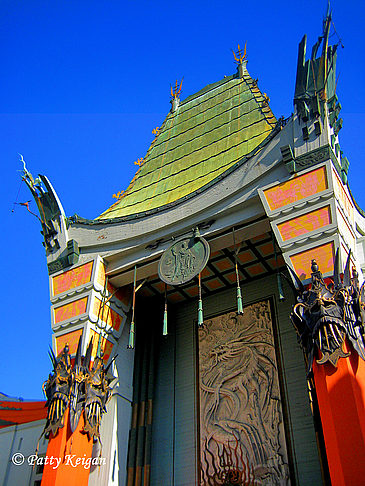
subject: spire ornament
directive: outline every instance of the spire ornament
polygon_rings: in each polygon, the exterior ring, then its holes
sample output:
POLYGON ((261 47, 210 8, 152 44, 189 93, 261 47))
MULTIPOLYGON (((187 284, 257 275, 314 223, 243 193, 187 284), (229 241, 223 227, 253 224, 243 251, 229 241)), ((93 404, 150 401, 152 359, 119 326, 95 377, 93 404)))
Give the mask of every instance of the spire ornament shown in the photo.
POLYGON ((244 47, 243 53, 242 53, 240 45, 238 43, 238 48, 236 52, 232 49, 232 54, 233 52, 234 59, 237 65, 237 71, 240 78, 242 78, 246 69, 247 60, 246 59, 246 54, 247 40, 244 47))
POLYGON ((180 100, 179 96, 182 88, 183 78, 182 78, 179 88, 178 85, 178 80, 176 80, 174 88, 171 84, 170 86, 171 98, 171 102, 172 106, 171 111, 174 113, 177 109, 179 105, 180 101, 180 100))

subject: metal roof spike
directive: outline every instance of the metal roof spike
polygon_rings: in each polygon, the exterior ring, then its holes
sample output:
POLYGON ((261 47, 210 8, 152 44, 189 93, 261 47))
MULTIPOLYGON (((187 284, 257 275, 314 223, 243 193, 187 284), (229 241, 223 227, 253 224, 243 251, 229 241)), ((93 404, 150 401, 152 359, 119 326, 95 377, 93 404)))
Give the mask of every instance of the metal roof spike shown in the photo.
POLYGON ((236 53, 234 50, 232 50, 235 62, 236 62, 237 66, 237 71, 240 78, 244 77, 243 76, 246 72, 246 64, 247 66, 246 53, 247 41, 246 41, 243 52, 242 54, 241 48, 239 43, 238 45, 238 49, 236 53))
POLYGON ((77 350, 75 358, 75 366, 81 366, 81 351, 82 335, 81 335, 79 339, 77 350))
POLYGON ((182 78, 179 88, 178 85, 178 80, 176 80, 174 88, 171 84, 170 86, 171 98, 172 109, 170 110, 174 113, 177 109, 179 105, 180 101, 180 100, 179 96, 182 88, 183 79, 185 78, 182 78))
POLYGON ((350 248, 348 255, 344 271, 344 275, 343 282, 344 286, 347 287, 350 285, 350 272, 351 254, 351 250, 350 248))

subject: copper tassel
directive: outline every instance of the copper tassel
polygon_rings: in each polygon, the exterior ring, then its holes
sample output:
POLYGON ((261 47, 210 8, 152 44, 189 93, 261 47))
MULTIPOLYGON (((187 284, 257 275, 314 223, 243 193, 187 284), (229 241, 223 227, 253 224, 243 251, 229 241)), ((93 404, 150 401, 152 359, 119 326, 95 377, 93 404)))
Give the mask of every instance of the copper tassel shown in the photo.
POLYGON ((278 260, 276 246, 275 238, 273 232, 272 235, 272 241, 274 252, 275 262, 277 273, 277 285, 279 297, 279 301, 282 302, 285 300, 285 295, 283 289, 281 277, 280 273, 278 269, 278 260))
POLYGON ((202 303, 201 286, 201 274, 200 272, 198 277, 199 285, 199 292, 198 311, 198 326, 200 327, 204 324, 203 317, 203 307, 202 303))
POLYGON ((163 336, 165 336, 168 334, 167 325, 167 286, 165 283, 165 305, 164 309, 163 326, 163 336))
POLYGON ((235 257, 235 269, 237 286, 237 290, 236 294, 237 300, 237 314, 239 315, 243 315, 243 309, 242 296, 241 292, 239 275, 238 266, 238 260, 237 256, 239 248, 236 248, 235 235, 234 228, 232 228, 233 234, 234 251, 235 257))
POLYGON ((136 282, 137 266, 135 266, 134 269, 134 284, 133 289, 132 310, 132 316, 130 325, 129 342, 127 348, 130 349, 134 349, 135 345, 135 325, 134 321, 135 313, 135 304, 136 286, 136 282))

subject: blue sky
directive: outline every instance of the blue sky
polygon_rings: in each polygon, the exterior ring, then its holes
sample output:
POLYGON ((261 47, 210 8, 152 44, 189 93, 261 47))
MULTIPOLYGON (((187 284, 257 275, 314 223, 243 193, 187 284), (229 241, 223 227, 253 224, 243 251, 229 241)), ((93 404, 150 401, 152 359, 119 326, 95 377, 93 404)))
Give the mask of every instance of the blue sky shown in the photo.
MULTIPOLYGON (((182 99, 207 85, 236 71, 231 50, 247 42, 248 69, 252 77, 259 79, 259 88, 269 95, 271 108, 277 117, 291 115, 298 44, 305 32, 308 36, 308 53, 320 33, 327 2, 310 1, 187 1, 181 2, 64 0, 60 1, 0 0, 1 75, 0 80, 0 156, 2 180, 2 222, 1 254, 3 282, 1 296, 2 365, 0 369, 0 392, 26 398, 42 398, 41 386, 51 368, 47 353, 51 338, 48 276, 38 221, 19 205, 12 211, 19 187, 21 165, 17 153, 22 153, 31 173, 47 175, 59 195, 67 215, 77 214, 93 219, 114 202, 112 195, 127 186, 137 167, 132 163, 144 155, 153 138, 152 129, 161 124, 170 107, 169 98, 170 84, 183 77, 182 99)), ((338 52, 338 94, 342 107, 343 128, 340 133, 341 148, 350 161, 350 186, 360 206, 365 207, 363 129, 365 107, 364 92, 364 1, 337 1, 331 3, 335 28, 345 47, 338 52)), ((23 183, 18 202, 28 201, 31 197, 23 183)), ((335 44, 338 39, 335 34, 330 40, 335 44)))

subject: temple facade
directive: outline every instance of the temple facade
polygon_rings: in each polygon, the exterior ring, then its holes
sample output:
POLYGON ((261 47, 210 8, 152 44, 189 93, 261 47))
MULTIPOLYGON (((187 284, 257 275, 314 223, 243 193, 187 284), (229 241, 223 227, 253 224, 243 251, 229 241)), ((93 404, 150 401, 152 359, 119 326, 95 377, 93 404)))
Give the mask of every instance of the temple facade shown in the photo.
MULTIPOLYGON (((127 189, 117 195, 116 203, 94 220, 65 216, 60 199, 45 175, 34 179, 25 167, 23 177, 37 202, 48 263, 53 336, 52 371, 45 385, 48 413, 45 423, 45 444, 38 457, 62 457, 59 468, 45 463, 41 476, 30 475, 25 484, 60 485, 178 486, 197 485, 363 485, 365 457, 365 373, 363 289, 365 214, 358 206, 347 183, 349 164, 339 145, 339 135, 342 124, 336 90, 336 47, 328 44, 332 17, 327 16, 322 34, 307 60, 305 36, 299 46, 293 113, 288 119, 274 117, 267 97, 247 71, 246 52, 235 52, 236 72, 190 96, 180 100, 181 84, 171 89, 171 108, 127 189), (84 457, 84 462, 74 466, 66 454, 84 457)), ((15 465, 2 472, 9 485, 14 484, 15 465)), ((8 424, 1 432, 9 438, 15 425, 8 424)))

